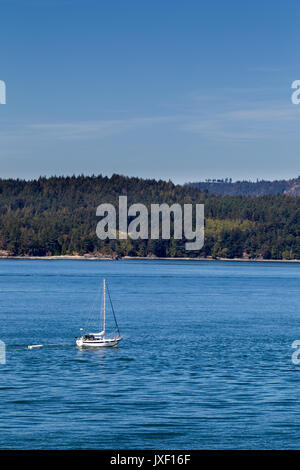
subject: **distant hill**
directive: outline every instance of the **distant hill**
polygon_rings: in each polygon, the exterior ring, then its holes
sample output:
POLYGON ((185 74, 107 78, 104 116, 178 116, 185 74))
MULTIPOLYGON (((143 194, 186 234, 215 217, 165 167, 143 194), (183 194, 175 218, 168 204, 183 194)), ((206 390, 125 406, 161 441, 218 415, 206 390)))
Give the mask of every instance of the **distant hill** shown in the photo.
POLYGON ((205 191, 223 196, 229 195, 234 196, 240 195, 243 196, 251 196, 255 197, 267 195, 273 195, 278 194, 294 196, 300 196, 300 175, 298 178, 287 180, 264 181, 264 180, 255 182, 249 181, 239 181, 233 182, 230 180, 210 180, 203 182, 195 182, 187 183, 186 185, 200 190, 201 191, 205 191))

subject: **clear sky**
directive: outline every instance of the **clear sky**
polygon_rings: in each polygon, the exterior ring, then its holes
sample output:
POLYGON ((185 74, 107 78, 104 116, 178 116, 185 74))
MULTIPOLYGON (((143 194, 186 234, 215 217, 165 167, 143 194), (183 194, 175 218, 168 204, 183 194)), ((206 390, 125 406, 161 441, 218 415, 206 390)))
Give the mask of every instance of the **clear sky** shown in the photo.
POLYGON ((137 176, 170 179, 176 182, 195 181, 210 178, 231 177, 235 179, 275 179, 299 176, 300 132, 300 105, 291 104, 291 83, 300 77, 299 39, 300 33, 300 3, 296 1, 275 2, 253 0, 249 2, 234 1, 120 0, 0 0, 0 79, 7 83, 7 105, 0 105, 0 177, 30 178, 42 175, 117 173, 137 176))

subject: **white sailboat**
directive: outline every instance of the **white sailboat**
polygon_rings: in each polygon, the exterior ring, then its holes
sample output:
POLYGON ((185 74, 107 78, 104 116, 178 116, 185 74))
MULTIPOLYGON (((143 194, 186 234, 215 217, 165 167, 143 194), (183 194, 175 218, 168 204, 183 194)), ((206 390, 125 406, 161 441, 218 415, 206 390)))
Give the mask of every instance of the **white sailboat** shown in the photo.
POLYGON ((76 345, 81 348, 87 348, 110 347, 114 347, 123 339, 120 335, 120 333, 118 325, 108 289, 108 294, 115 323, 116 327, 117 335, 113 337, 106 337, 106 289, 107 291, 106 278, 103 281, 103 327, 100 332, 92 333, 87 333, 81 337, 76 339, 76 345))

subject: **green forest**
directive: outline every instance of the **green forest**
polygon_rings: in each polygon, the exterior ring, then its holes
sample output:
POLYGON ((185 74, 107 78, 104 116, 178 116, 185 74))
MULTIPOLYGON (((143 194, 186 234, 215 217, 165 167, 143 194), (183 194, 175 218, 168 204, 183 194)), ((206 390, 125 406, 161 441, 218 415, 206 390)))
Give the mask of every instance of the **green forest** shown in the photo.
POLYGON ((176 185, 170 182, 113 175, 109 177, 101 176, 45 177, 30 181, 14 179, 0 179, 0 256, 30 256, 89 255, 121 257, 125 256, 154 257, 197 257, 267 259, 300 259, 300 202, 299 197, 277 194, 257 197, 243 196, 222 196, 199 190, 197 187, 176 185), (155 203, 205 204, 205 242, 201 251, 185 251, 185 240, 119 240, 99 240, 96 234, 96 226, 100 219, 96 215, 96 207, 102 203, 111 203, 118 207, 118 196, 128 195, 128 205, 135 203, 144 203, 148 208, 155 203))

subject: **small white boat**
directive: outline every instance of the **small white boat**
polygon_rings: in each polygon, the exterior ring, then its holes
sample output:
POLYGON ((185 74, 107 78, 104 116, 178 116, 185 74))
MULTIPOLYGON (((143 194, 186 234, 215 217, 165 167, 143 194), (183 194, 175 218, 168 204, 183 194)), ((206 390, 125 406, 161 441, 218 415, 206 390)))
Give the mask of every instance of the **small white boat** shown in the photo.
POLYGON ((38 345, 28 345, 28 349, 38 349, 43 347, 44 346, 40 344, 38 345))
POLYGON ((123 338, 121 337, 110 295, 109 291, 106 284, 106 280, 104 278, 103 283, 103 327, 100 332, 92 333, 86 333, 81 337, 76 339, 76 345, 80 348, 91 348, 108 347, 112 347, 116 346, 123 338), (107 290, 116 328, 116 335, 112 337, 105 337, 106 331, 106 290, 107 290))

